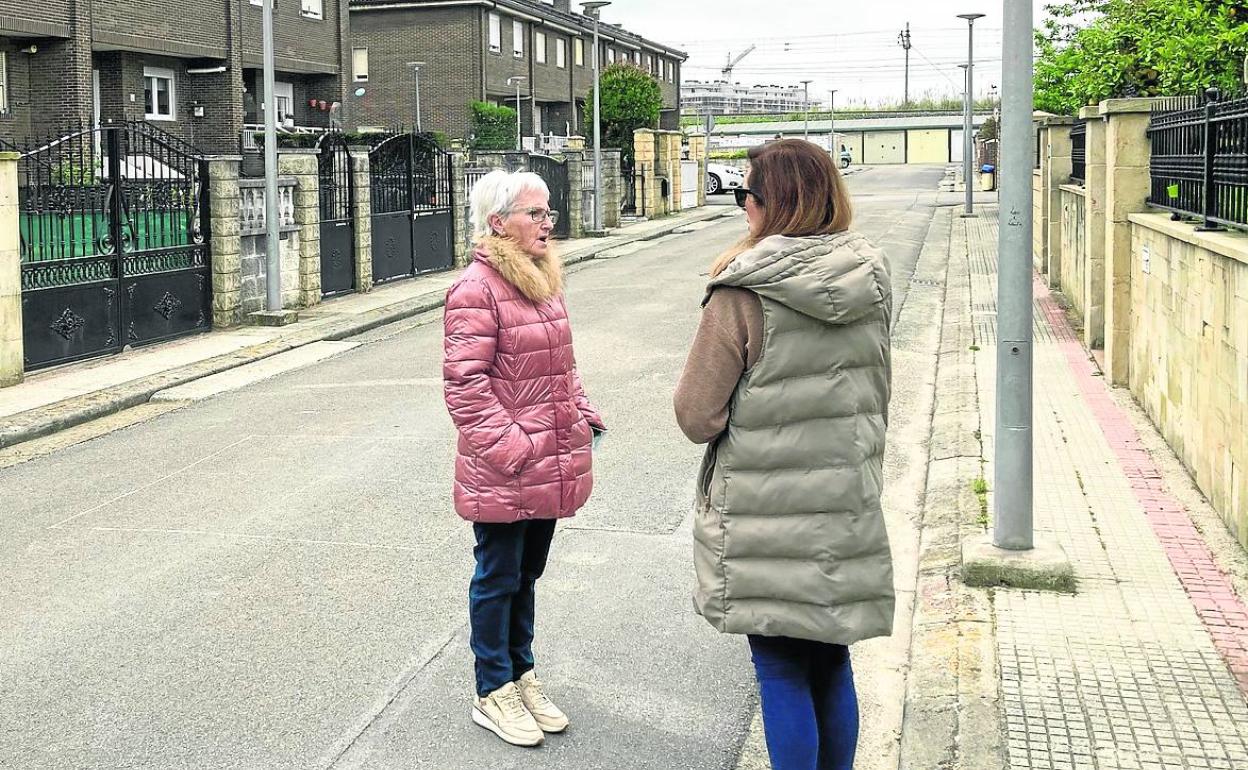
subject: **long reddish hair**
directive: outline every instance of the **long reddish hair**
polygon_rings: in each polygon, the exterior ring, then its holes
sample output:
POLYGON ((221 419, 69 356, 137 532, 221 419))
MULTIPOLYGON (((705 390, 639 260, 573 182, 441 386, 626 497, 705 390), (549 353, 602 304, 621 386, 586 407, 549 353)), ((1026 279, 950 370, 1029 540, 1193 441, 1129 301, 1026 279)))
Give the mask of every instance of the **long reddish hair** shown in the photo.
POLYGON ((837 233, 848 229, 852 221, 852 208, 843 178, 828 152, 815 144, 799 139, 784 139, 751 148, 747 155, 750 162, 748 187, 762 199, 763 219, 756 233, 750 233, 735 246, 716 260, 711 269, 711 276, 717 276, 740 254, 768 236, 778 234, 795 237, 837 233))

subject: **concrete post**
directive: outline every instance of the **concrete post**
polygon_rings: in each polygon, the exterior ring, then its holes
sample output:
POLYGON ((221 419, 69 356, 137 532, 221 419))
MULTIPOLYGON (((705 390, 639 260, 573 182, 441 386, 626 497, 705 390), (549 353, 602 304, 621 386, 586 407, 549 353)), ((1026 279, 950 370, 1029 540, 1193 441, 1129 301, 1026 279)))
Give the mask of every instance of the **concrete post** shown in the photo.
POLYGON ((622 150, 604 148, 602 156, 602 192, 604 211, 604 226, 609 229, 619 227, 620 223, 622 188, 622 150))
POLYGON ((283 150, 279 154, 279 175, 295 178, 294 207, 294 221, 300 231, 299 303, 301 307, 310 307, 321 303, 320 226, 318 162, 314 150, 283 150))
POLYGON ((698 176, 699 182, 698 187, 697 206, 706 206, 706 191, 704 182, 707 172, 707 137, 703 135, 694 135, 689 138, 690 154, 690 159, 698 162, 698 176))
POLYGON ((0 387, 15 385, 22 381, 24 374, 24 340, 22 318, 22 301, 17 174, 18 154, 14 152, 0 152, 0 387))
POLYGON ((241 196, 239 181, 241 156, 219 156, 208 159, 208 169, 211 264, 213 326, 219 328, 232 327, 241 323, 242 252, 240 216, 241 196))
POLYGON ((636 214, 651 217, 657 216, 654 193, 657 186, 655 180, 657 158, 655 132, 650 129, 639 129, 634 132, 634 192, 638 210, 636 214))
POLYGON ((1045 161, 1042 165, 1045 223, 1045 231, 1042 236, 1045 247, 1043 268, 1047 276, 1048 284, 1051 288, 1060 286, 1061 276, 1060 244, 1061 240, 1061 185, 1069 183, 1072 166, 1072 146, 1069 129, 1074 122, 1074 118, 1054 116, 1046 119, 1047 142, 1042 144, 1045 161))
POLYGON ((574 239, 584 237, 585 227, 583 211, 584 199, 584 176, 583 172, 584 152, 580 151, 567 150, 560 155, 567 166, 569 185, 567 204, 567 210, 561 214, 569 219, 569 237, 574 239))
POLYGON ((470 261, 473 246, 466 173, 467 155, 460 152, 455 152, 451 154, 453 198, 454 202, 453 211, 455 246, 455 267, 465 267, 470 261))
POLYGON ((1129 373, 1131 314, 1131 281, 1132 267, 1130 214, 1143 211, 1150 189, 1150 147, 1147 131, 1152 100, 1146 99, 1114 99, 1101 102, 1100 109, 1105 121, 1105 157, 1106 179, 1104 241, 1104 340, 1106 373, 1112 385, 1127 385, 1129 373))
POLYGON ((1084 309, 1084 344, 1089 348, 1101 349, 1104 343, 1105 254, 1106 180, 1105 149, 1105 125, 1099 104, 1081 109, 1080 116, 1087 121, 1085 186, 1086 194, 1086 242, 1087 248, 1086 277, 1082 288, 1084 309))
POLYGON ((352 167, 351 172, 355 205, 353 214, 354 224, 355 283, 357 293, 369 293, 373 286, 371 218, 371 192, 369 154, 367 147, 350 147, 350 154, 352 167))

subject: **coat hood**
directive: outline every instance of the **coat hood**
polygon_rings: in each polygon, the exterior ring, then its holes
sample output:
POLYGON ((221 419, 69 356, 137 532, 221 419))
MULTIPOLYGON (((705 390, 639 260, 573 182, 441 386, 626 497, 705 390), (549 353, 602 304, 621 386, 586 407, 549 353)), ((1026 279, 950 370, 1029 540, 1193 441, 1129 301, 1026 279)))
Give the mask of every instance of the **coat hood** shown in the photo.
POLYGON ((708 292, 721 285, 742 287, 830 325, 850 324, 886 306, 892 297, 887 259, 883 252, 860 233, 847 231, 837 234, 800 237, 777 235, 769 236, 736 257, 724 271, 709 283, 708 292))

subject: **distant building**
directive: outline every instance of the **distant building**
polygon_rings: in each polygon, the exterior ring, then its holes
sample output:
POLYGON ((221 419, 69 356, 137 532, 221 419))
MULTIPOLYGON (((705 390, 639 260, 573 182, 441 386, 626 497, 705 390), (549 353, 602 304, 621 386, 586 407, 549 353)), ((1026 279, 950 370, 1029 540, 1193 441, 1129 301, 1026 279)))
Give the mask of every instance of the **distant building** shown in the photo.
MULTIPOLYGON (((807 107, 802 86, 759 85, 749 86, 723 81, 709 81, 686 80, 681 83, 681 97, 682 111, 688 115, 767 114, 781 114, 801 111, 807 107)), ((819 109, 822 102, 812 97, 808 105, 811 110, 819 109)))

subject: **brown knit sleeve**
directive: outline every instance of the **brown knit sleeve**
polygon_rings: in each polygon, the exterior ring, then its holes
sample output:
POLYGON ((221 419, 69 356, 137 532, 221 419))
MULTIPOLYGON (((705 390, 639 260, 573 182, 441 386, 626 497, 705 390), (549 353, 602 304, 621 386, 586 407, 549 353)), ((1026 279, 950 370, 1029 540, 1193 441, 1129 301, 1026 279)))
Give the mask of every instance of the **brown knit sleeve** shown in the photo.
POLYGON ((763 323, 761 301, 752 291, 731 287, 719 287, 713 293, 703 310, 700 324, 675 393, 674 402, 677 421, 685 435, 696 443, 707 443, 722 433, 727 427, 729 404, 742 374, 756 363, 761 352, 763 323))

